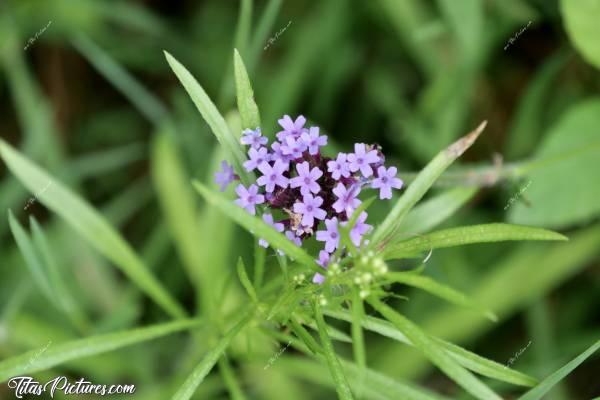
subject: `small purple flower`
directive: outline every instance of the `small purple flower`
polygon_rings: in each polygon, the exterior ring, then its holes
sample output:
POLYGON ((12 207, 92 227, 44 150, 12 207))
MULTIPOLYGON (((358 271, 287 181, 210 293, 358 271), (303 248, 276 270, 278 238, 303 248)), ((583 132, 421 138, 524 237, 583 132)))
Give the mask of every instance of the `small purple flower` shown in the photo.
POLYGON ((286 137, 291 136, 295 138, 299 137, 305 130, 304 125, 306 123, 306 119, 301 115, 297 117, 294 122, 289 115, 284 115, 284 117, 278 120, 279 125, 284 129, 277 133, 277 138, 282 142, 284 142, 286 137))
POLYGON ((289 163, 292 159, 293 158, 289 155, 284 154, 282 148, 282 144, 276 141, 274 141, 271 145, 272 152, 271 157, 271 161, 275 161, 275 160, 279 159, 286 163, 289 163))
MULTIPOLYGON (((322 249, 319 253, 319 259, 317 260, 317 264, 318 264, 325 269, 327 269, 330 260, 330 256, 328 252, 322 249)), ((326 277, 319 273, 315 273, 313 277, 313 283, 320 284, 324 282, 325 278, 326 277)))
POLYGON ((296 235, 296 233, 290 230, 289 230, 285 232, 285 236, 291 241, 298 246, 301 246, 302 242, 301 243, 301 238, 296 235))
POLYGON ((327 136, 325 135, 319 136, 319 127, 311 127, 308 132, 304 132, 301 134, 301 138, 304 143, 308 148, 310 155, 316 155, 319 151, 319 147, 325 146, 327 143, 327 136))
POLYGON ((379 161, 379 157, 376 150, 366 151, 366 145, 362 143, 355 143, 355 152, 347 155, 347 159, 349 163, 349 168, 351 172, 357 172, 359 169, 364 177, 368 177, 372 175, 373 171, 370 165, 379 161))
POLYGON ((263 175, 264 176, 259 177, 257 181, 258 185, 265 186, 266 192, 270 193, 274 191, 275 186, 279 186, 285 189, 288 185, 288 178, 282 174, 287 171, 290 166, 284 162, 280 160, 276 160, 273 166, 266 162, 265 162, 258 166, 258 168, 263 175))
MULTIPOLYGON (((263 220, 269 225, 273 227, 279 232, 283 232, 284 230, 284 226, 283 224, 278 222, 274 222, 273 218, 274 217, 270 214, 265 213, 264 215, 263 213, 263 220)), ((265 248, 268 248, 269 244, 269 243, 265 240, 261 238, 259 240, 259 245, 265 248)))
POLYGON ((252 146, 249 150, 248 154, 250 158, 249 160, 245 161, 243 165, 245 169, 249 172, 255 169, 264 162, 270 161, 270 156, 266 147, 261 147, 257 149, 252 146))
POLYGON ((334 179, 339 180, 342 176, 346 178, 350 177, 350 173, 349 166, 347 160, 347 154, 343 153, 338 153, 336 160, 331 160, 327 162, 328 172, 330 172, 333 178, 334 179))
POLYGON ((362 240, 362 236, 367 233, 371 230, 372 226, 365 223, 367 217, 367 213, 363 211, 358 218, 355 224, 350 233, 350 238, 353 243, 356 247, 360 246, 362 240))
POLYGON ((247 129, 242 132, 242 136, 240 142, 245 145, 249 145, 255 148, 258 148, 267 144, 268 140, 267 138, 262 136, 260 127, 255 129, 256 130, 247 129))
POLYGON ((238 194, 239 198, 234 202, 239 206, 247 210, 250 214, 255 215, 256 213, 255 209, 255 205, 264 203, 264 196, 258 193, 258 187, 253 184, 247 189, 241 184, 239 184, 236 189, 236 193, 238 194))
POLYGON ((345 211, 348 218, 356 208, 361 204, 360 200, 356 198, 360 192, 360 185, 351 185, 348 190, 342 183, 338 183, 338 185, 333 189, 333 193, 339 198, 332 206, 336 212, 341 213, 345 211))
POLYGON ((286 137, 284 142, 281 146, 281 150, 283 154, 288 156, 292 159, 296 159, 301 158, 303 153, 306 149, 306 146, 303 141, 299 138, 295 138, 291 135, 286 137))
POLYGON ((222 171, 215 172, 215 183, 220 184, 220 191, 223 192, 232 181, 236 179, 236 175, 235 175, 233 167, 228 164, 224 159, 221 163, 222 171))
POLYGON ((309 163, 306 161, 296 165, 298 176, 290 180, 290 187, 295 188, 300 187, 301 194, 304 195, 308 194, 311 192, 315 194, 320 191, 320 187, 317 181, 323 174, 323 173, 318 167, 314 167, 311 171, 310 168, 309 163))
POLYGON ((340 237, 338 230, 338 221, 336 217, 329 219, 325 219, 326 230, 321 230, 316 232, 316 240, 318 241, 325 242, 325 248, 326 252, 330 253, 334 252, 339 245, 340 237))
POLYGON ((397 171, 397 167, 391 167, 386 170, 385 166, 380 166, 377 171, 377 177, 373 181, 371 187, 376 189, 380 189, 380 193, 379 195, 380 199, 391 199, 392 195, 392 188, 398 189, 402 188, 403 183, 402 179, 396 178, 397 171))
POLYGON ((323 199, 319 196, 314 197, 310 194, 303 195, 303 201, 295 203, 293 207, 294 212, 302 215, 302 225, 309 227, 314 224, 314 219, 322 220, 326 217, 326 213, 323 209, 319 208, 323 204, 323 199))

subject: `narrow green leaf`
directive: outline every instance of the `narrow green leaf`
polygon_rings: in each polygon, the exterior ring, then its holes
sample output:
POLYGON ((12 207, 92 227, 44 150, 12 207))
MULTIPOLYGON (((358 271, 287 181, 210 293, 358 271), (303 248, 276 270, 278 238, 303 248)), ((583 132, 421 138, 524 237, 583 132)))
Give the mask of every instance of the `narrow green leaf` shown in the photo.
POLYGON ((8 217, 10 229, 25 260, 26 265, 29 269, 35 283, 48 300, 58 306, 56 299, 51 289, 46 269, 45 270, 44 264, 25 230, 14 216, 10 209, 8 212, 8 217))
POLYGON ((257 217, 253 216, 230 200, 219 194, 210 190, 200 182, 194 180, 193 184, 198 191, 208 203, 217 208, 224 214, 241 226, 257 237, 263 238, 273 247, 282 251, 288 256, 318 272, 323 270, 315 262, 313 258, 303 249, 293 243, 282 234, 278 232, 272 227, 257 217))
POLYGON ((204 119, 210 127, 213 133, 223 148, 227 151, 228 157, 235 167, 236 172, 247 186, 251 181, 250 176, 242 166, 246 158, 237 137, 229 129, 223 117, 219 112, 214 104, 204 90, 186 68, 167 52, 165 51, 166 58, 170 66, 184 87, 204 119))
POLYGON ((406 216, 399 226, 398 231, 410 235, 426 232, 443 222, 457 211, 461 207, 473 197, 478 190, 476 187, 458 187, 446 191, 421 203, 413 208, 406 216))
POLYGON ((165 107, 157 97, 153 95, 107 53, 93 42, 90 38, 82 34, 79 34, 71 40, 75 48, 92 64, 94 68, 116 87, 119 91, 125 95, 131 102, 148 120, 156 125, 160 124, 164 119, 168 117, 168 113, 165 107))
POLYGON ((405 254, 413 254, 416 252, 427 251, 431 249, 442 248, 478 243, 496 242, 500 241, 531 240, 568 240, 566 237, 558 233, 539 228, 499 223, 492 223, 440 230, 435 232, 392 244, 385 248, 382 255, 387 259, 400 258, 405 254))
POLYGON ((255 129, 260 126, 260 115, 254 98, 254 94, 251 85, 244 63, 237 49, 234 49, 234 73, 236 85, 237 99, 237 103, 242 125, 242 129, 255 129))
POLYGON ((292 315, 290 319, 291 325, 292 325, 292 329, 298 338, 303 341, 309 351, 310 350, 313 354, 317 354, 322 351, 319 345, 314 338, 302 325, 298 320, 296 316, 292 315))
POLYGON ((552 389, 552 387, 563 379, 595 352, 600 348, 600 340, 599 340, 585 351, 574 359, 549 376, 532 389, 531 389, 517 400, 540 400, 548 392, 552 389))
POLYGON ((488 387, 459 364, 445 352, 441 346, 426 334, 415 324, 398 313, 378 299, 372 297, 367 300, 371 305, 402 332, 414 345, 418 349, 434 364, 444 372, 445 374, 471 394, 477 398, 483 400, 501 400, 501 398, 488 387))
POLYGON ((323 317, 319 303, 317 301, 314 305, 315 314, 315 318, 317 325, 326 360, 331 374, 336 386, 336 391, 340 400, 349 400, 354 399, 341 365, 337 357, 332 343, 327 331, 327 326, 323 317))
POLYGON ((225 354, 219 360, 219 367, 224 383, 228 390, 232 400, 245 400, 246 398, 236 378, 233 370, 225 354))
POLYGON ((266 260, 266 248, 262 247, 258 242, 255 242, 254 261, 254 285, 258 291, 260 290, 264 277, 264 271, 266 260))
POLYGON ((179 321, 150 326, 126 331, 95 336, 57 344, 51 343, 43 349, 33 350, 18 356, 0 361, 0 383, 14 376, 25 375, 49 369, 65 362, 103 353, 150 340, 176 332, 192 328, 201 322, 197 320, 179 320, 179 321))
MULTIPOLYGON (((352 323, 351 325, 352 341, 354 359, 359 369, 359 378, 363 385, 366 378, 366 353, 364 337, 361 323, 364 317, 364 309, 363 300, 360 296, 358 287, 354 286, 352 289, 352 323)), ((358 398, 362 398, 363 394, 361 390, 357 395, 358 398)))
MULTIPOLYGON (((448 342, 433 336, 429 336, 445 349, 443 350, 463 366, 481 375, 517 385, 526 386, 534 386, 538 381, 534 378, 522 373, 509 368, 504 365, 480 356, 467 350, 448 342)), ((370 316, 367 316, 361 320, 361 325, 368 330, 412 346, 413 344, 402 332, 397 329, 390 322, 370 316)), ((346 311, 340 311, 328 310, 324 313, 331 317, 349 322, 353 322, 353 318, 350 312, 346 311)))
POLYGON ((494 322, 498 320, 497 316, 491 311, 480 306, 477 302, 460 292, 450 287, 440 283, 426 276, 418 275, 413 273, 399 272, 386 273, 385 278, 386 281, 402 283, 414 287, 419 288, 429 293, 454 304, 478 311, 494 322))
POLYGON ((252 313, 246 313, 219 341, 216 346, 215 345, 195 368, 172 398, 172 400, 187 400, 192 397, 197 388, 208 374, 227 348, 232 340, 246 325, 252 318, 252 313))
POLYGON ((39 201, 62 217, 97 250, 117 266, 153 300, 172 316, 177 317, 185 317, 185 312, 160 283, 148 270, 139 257, 130 246, 112 226, 101 215, 82 199, 53 177, 24 157, 16 150, 0 139, 0 154, 13 174, 17 176, 24 186, 34 193, 39 201))
POLYGON ((242 257, 239 257, 237 264, 237 271, 240 281, 251 299, 256 303, 258 302, 258 298, 256 294, 255 290, 247 274, 245 266, 242 257))
POLYGON ((52 253, 47 239, 41 227, 34 217, 30 216, 30 223, 33 239, 47 272, 46 274, 52 291, 53 296, 73 323, 82 331, 88 330, 89 322, 85 316, 80 310, 71 293, 64 282, 52 253))
POLYGON ((443 172, 447 168, 471 146, 486 126, 487 121, 484 121, 473 131, 460 139, 438 154, 418 175, 415 179, 408 187, 386 218, 374 233, 372 240, 373 245, 379 245, 395 232, 406 215, 412 208, 425 194, 435 181, 443 172))

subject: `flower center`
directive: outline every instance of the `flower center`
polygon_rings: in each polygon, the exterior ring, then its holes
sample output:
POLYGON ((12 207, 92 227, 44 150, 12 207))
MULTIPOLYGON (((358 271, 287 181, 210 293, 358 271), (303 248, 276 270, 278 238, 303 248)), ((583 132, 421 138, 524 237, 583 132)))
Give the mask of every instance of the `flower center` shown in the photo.
POLYGON ((383 183, 387 183, 388 182, 388 178, 384 176, 384 177, 381 178, 381 180, 383 183))
POLYGON ((274 174, 273 173, 270 177, 270 179, 271 181, 275 181, 277 176, 274 174))
POLYGON ((338 235, 337 236, 337 232, 331 232, 330 236, 331 236, 332 239, 336 239, 338 235))
POLYGON ((359 164, 363 164, 364 162, 363 158, 359 158, 361 157, 357 158, 357 163, 359 164))
POLYGON ((311 179, 309 177, 305 177, 304 179, 304 183, 307 185, 309 185, 311 183, 311 179))
POLYGON ((306 207, 307 211, 312 212, 313 210, 313 206, 311 205, 309 205, 306 207))

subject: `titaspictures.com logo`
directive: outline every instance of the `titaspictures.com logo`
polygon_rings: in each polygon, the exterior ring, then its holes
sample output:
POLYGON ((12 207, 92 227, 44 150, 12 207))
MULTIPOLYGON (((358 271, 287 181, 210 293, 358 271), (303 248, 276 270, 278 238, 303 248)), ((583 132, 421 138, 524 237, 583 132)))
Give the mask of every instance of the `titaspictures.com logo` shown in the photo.
POLYGON ((70 395, 93 394, 103 396, 121 394, 133 394, 136 389, 135 385, 119 384, 112 385, 94 384, 82 378, 74 382, 69 382, 66 376, 59 376, 45 383, 41 383, 28 376, 12 377, 8 382, 8 387, 14 390, 16 398, 20 399, 27 395, 40 396, 47 392, 52 399, 57 392, 61 392, 65 395, 70 395))

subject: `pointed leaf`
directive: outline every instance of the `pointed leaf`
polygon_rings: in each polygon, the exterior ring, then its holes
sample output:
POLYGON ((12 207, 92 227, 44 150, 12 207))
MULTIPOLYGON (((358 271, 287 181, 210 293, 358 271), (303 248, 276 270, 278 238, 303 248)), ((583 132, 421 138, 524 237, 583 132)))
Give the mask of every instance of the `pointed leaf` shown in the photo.
POLYGON ((227 348, 232 340, 245 326, 251 319, 253 314, 247 312, 219 341, 216 346, 215 345, 195 368, 172 398, 172 400, 187 400, 191 398, 198 387, 214 366, 227 348))
POLYGON ((378 299, 371 297, 368 300, 371 305, 402 332, 414 345, 418 349, 434 364, 444 372, 444 373, 468 392, 477 398, 483 400, 501 400, 501 398, 488 387, 459 364, 445 352, 443 348, 422 331, 418 326, 398 313, 378 299))
POLYGON ((242 124, 242 129, 255 129, 260 126, 260 115, 254 98, 254 94, 251 85, 244 63, 237 49, 234 49, 234 71, 236 86, 238 108, 242 124))
POLYGON ((399 199, 387 217, 377 229, 373 236, 372 241, 375 245, 379 245, 391 235, 395 232, 405 216, 425 194, 441 174, 459 157, 471 146, 486 126, 487 121, 484 121, 473 131, 460 139, 441 152, 421 171, 399 199))
MULTIPOLYGON (((448 342, 433 336, 429 336, 434 340, 443 348, 445 352, 463 366, 481 375, 517 385, 526 386, 534 386, 538 381, 534 378, 520 372, 511 369, 501 364, 480 356, 467 350, 448 342)), ((367 316, 360 323, 364 328, 368 330, 412 346, 412 342, 400 331, 389 322, 375 317, 367 316)), ((331 317, 349 322, 353 322, 351 314, 347 311, 339 311, 327 310, 325 314, 331 317)))
POLYGON ((53 177, 24 157, 18 151, 0 139, 0 154, 6 163, 8 167, 31 192, 36 194, 37 199, 64 219, 97 250, 117 266, 153 300, 172 316, 177 317, 185 317, 185 312, 160 283, 149 271, 137 254, 115 229, 101 215, 82 199, 53 177))
POLYGON ((326 360, 331 374, 336 386, 336 391, 340 400, 352 400, 353 396, 339 360, 336 355, 331 340, 328 335, 326 325, 319 304, 315 303, 315 317, 326 360))
POLYGON ((213 133, 223 148, 227 151, 229 160, 234 164, 236 172, 242 179, 245 184, 249 184, 251 181, 250 176, 243 167, 243 163, 246 158, 238 139, 229 129, 223 117, 219 112, 214 104, 200 85, 186 68, 167 52, 165 50, 165 55, 170 66, 186 90, 204 119, 210 127, 213 133))
POLYGON ((98 335, 63 343, 51 343, 43 351, 39 349, 30 351, 21 355, 0 361, 0 383, 12 377, 46 370, 66 362, 103 353, 150 340, 176 332, 192 328, 201 322, 197 320, 181 320, 172 322, 140 328, 122 332, 98 335))
POLYGON ((434 232, 407 240, 392 244, 384 249, 383 256, 387 259, 400 258, 405 254, 414 254, 415 252, 428 251, 432 249, 458 246, 467 244, 522 240, 568 240, 566 237, 558 233, 539 228, 508 224, 498 223, 493 223, 446 229, 434 232))
POLYGON ((518 399, 519 400, 538 400, 542 399, 544 395, 552 389, 552 387, 563 379, 595 352, 600 348, 600 341, 598 341, 581 354, 545 379, 532 389, 518 399))

